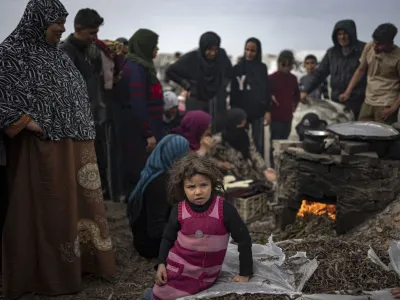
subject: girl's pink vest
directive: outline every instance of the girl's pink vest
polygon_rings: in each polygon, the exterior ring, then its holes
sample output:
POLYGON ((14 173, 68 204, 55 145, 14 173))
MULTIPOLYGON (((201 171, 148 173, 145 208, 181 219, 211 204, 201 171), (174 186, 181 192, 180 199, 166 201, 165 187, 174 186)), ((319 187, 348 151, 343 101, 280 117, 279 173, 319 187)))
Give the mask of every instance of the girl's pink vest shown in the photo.
POLYGON ((229 240, 229 234, 225 227, 223 217, 223 203, 224 199, 220 197, 214 197, 208 210, 203 213, 197 213, 191 210, 189 205, 185 201, 178 203, 178 220, 181 226, 177 239, 167 258, 167 269, 168 283, 163 286, 154 285, 153 291, 155 300, 174 300, 181 297, 195 294, 207 289, 213 284, 220 274, 225 256, 229 240))

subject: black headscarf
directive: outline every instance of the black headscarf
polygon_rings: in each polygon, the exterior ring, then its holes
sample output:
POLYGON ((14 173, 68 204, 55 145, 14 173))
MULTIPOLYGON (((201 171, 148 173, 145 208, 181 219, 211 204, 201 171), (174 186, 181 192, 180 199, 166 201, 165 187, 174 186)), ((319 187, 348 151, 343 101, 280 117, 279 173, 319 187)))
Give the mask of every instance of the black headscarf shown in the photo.
POLYGON ((0 128, 6 127, 18 120, 25 114, 30 116, 46 133, 48 139, 53 140, 69 139, 80 140, 93 140, 95 136, 95 129, 86 85, 80 73, 73 63, 65 53, 55 45, 50 45, 46 42, 45 33, 50 24, 56 23, 59 18, 68 16, 68 12, 59 0, 29 0, 24 13, 16 29, 0 44, 0 128))
POLYGON ((256 44, 257 50, 255 59, 251 61, 249 61, 245 59, 245 52, 243 58, 239 64, 241 64, 242 68, 243 74, 246 74, 246 76, 250 77, 253 83, 258 82, 256 83, 260 82, 263 77, 264 73, 264 69, 265 69, 262 62, 262 46, 260 41, 256 38, 252 37, 253 38, 250 38, 246 41, 245 46, 246 48, 247 43, 252 42, 256 44))
MULTIPOLYGON (((252 42, 256 44, 257 50, 255 59, 252 61, 250 62, 261 63, 262 61, 262 46, 260 40, 256 38, 252 37, 248 39, 245 44, 246 45, 250 42, 252 42)), ((243 57, 245 58, 245 52, 243 57)))
POLYGON ((201 73, 201 77, 197 85, 197 90, 198 98, 204 100, 208 100, 214 97, 217 93, 221 86, 223 82, 224 75, 225 69, 225 58, 226 54, 223 49, 219 49, 217 54, 215 60, 208 60, 205 55, 206 50, 212 47, 216 47, 220 48, 221 39, 216 33, 212 32, 206 32, 200 37, 198 54, 199 58, 199 64, 201 73))
POLYGON ((225 122, 225 126, 222 132, 222 136, 223 140, 227 142, 235 149, 242 153, 243 157, 246 159, 250 159, 250 139, 247 131, 246 126, 238 128, 237 126, 247 119, 247 115, 245 111, 239 108, 234 108, 227 112, 225 122))
POLYGON ((128 50, 129 52, 126 57, 131 60, 144 67, 144 68, 150 79, 151 84, 155 84, 159 82, 153 60, 153 52, 156 47, 158 43, 158 34, 148 29, 138 29, 130 39, 128 45, 128 50))

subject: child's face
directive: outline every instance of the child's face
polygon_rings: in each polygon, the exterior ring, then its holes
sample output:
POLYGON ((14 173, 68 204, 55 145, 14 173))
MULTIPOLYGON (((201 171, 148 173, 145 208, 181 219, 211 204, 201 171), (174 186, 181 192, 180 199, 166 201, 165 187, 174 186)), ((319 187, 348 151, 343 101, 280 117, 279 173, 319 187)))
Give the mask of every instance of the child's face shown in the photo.
POLYGON ((306 59, 304 62, 305 70, 306 68, 307 73, 310 73, 315 70, 317 64, 315 60, 313 59, 306 59))
POLYGON ((196 205, 202 205, 206 203, 211 197, 212 187, 210 179, 208 177, 198 174, 189 179, 185 179, 184 184, 184 191, 189 202, 190 202, 196 205))
POLYGON ((279 70, 284 73, 290 73, 293 68, 293 62, 287 61, 283 62, 282 61, 279 65, 279 70))
POLYGON ((173 107, 169 109, 165 112, 165 113, 167 117, 171 118, 175 118, 177 116, 178 112, 178 107, 173 107))

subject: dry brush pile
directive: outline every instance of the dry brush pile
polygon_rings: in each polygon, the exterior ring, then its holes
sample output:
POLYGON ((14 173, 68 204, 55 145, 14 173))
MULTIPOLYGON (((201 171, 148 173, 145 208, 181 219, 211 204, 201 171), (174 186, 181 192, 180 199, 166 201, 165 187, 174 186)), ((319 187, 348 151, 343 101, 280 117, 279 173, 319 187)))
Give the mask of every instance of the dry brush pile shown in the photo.
POLYGON ((284 231, 274 235, 274 241, 281 241, 291 239, 300 239, 309 237, 330 236, 336 236, 335 227, 334 229, 335 224, 334 220, 330 219, 327 214, 319 215, 309 214, 305 214, 304 217, 296 218, 295 224, 288 225, 284 231))
MULTIPOLYGON (((399 276, 393 271, 387 272, 373 262, 366 256, 370 246, 354 241, 344 241, 343 239, 331 237, 321 237, 319 238, 308 238, 296 243, 284 243, 280 245, 284 251, 289 257, 299 251, 305 251, 310 259, 316 258, 318 262, 318 267, 303 289, 303 293, 309 294, 320 293, 332 293, 336 291, 351 291, 354 293, 359 293, 359 291, 371 291, 400 286, 399 276)), ((388 262, 388 253, 382 248, 374 249, 379 257, 386 263, 388 262)))

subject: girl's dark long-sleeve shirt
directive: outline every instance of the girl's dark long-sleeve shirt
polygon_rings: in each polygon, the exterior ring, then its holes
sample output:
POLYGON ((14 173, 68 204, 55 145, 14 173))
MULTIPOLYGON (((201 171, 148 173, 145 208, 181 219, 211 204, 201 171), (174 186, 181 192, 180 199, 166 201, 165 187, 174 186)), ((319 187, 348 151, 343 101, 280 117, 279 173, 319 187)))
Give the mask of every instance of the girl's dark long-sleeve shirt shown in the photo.
MULTIPOLYGON (((231 235, 232 239, 238 244, 240 267, 240 276, 248 276, 252 275, 253 271, 252 242, 249 232, 246 225, 239 215, 236 209, 229 201, 225 200, 223 203, 224 224, 227 230, 231 235)), ((169 220, 164 232, 160 248, 158 264, 165 264, 170 250, 174 246, 178 233, 181 228, 178 218, 178 207, 177 205, 172 208, 169 220)), ((189 206, 194 212, 201 213, 207 211, 213 201, 209 200, 207 203, 201 206, 195 205, 188 201, 189 206)))
POLYGON ((272 89, 272 93, 275 97, 278 104, 272 103, 271 116, 272 121, 281 122, 287 122, 292 121, 293 117, 293 113, 300 101, 300 92, 298 82, 296 76, 290 73, 285 73, 278 71, 269 76, 272 89))
POLYGON ((271 111, 271 89, 267 66, 263 62, 252 68, 252 72, 247 74, 241 63, 233 67, 231 80, 230 103, 231 108, 240 108, 247 112, 248 119, 250 122, 256 119, 263 117, 265 113, 271 111))

